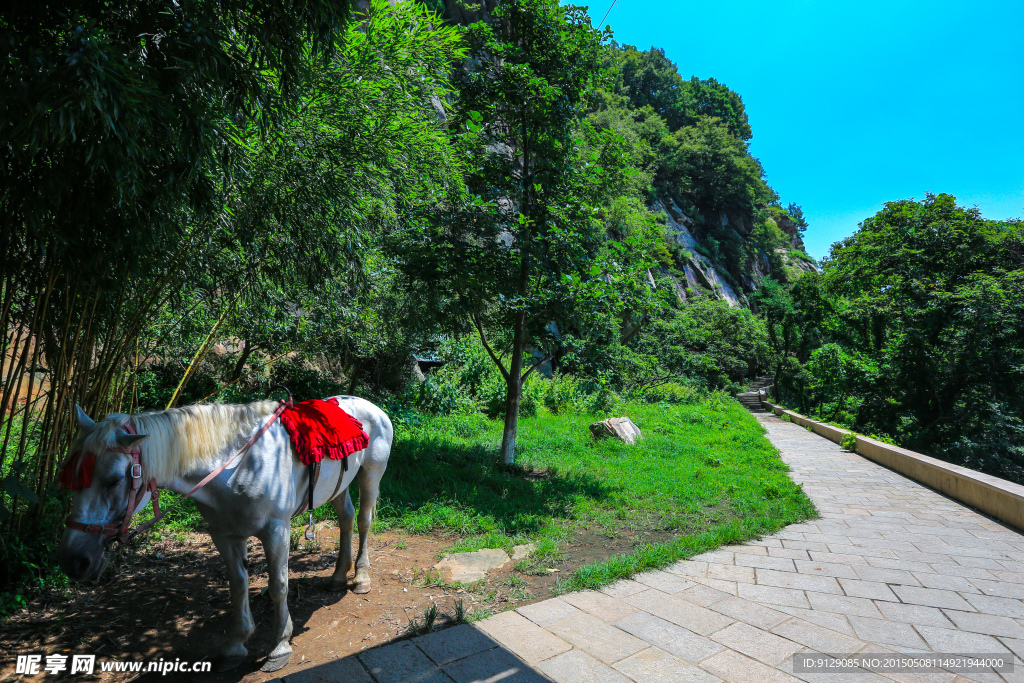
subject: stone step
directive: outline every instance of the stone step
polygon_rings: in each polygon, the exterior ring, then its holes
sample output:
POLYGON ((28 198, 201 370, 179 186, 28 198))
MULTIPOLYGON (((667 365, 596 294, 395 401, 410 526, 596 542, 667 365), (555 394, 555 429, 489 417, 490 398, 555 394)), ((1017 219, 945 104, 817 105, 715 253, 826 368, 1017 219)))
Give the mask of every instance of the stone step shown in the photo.
POLYGON ((760 396, 756 393, 746 393, 744 394, 737 394, 736 399, 743 405, 749 408, 761 408, 761 403, 760 396))

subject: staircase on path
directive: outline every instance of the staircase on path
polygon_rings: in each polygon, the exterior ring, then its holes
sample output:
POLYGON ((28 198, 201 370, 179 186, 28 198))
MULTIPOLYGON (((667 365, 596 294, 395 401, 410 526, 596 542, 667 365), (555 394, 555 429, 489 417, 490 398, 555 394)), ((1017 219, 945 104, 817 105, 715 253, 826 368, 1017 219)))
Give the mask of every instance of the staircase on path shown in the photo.
POLYGON ((761 396, 767 389, 773 385, 773 377, 769 375, 756 378, 747 391, 739 393, 735 395, 736 399, 743 405, 751 410, 759 410, 762 408, 761 401, 761 396))

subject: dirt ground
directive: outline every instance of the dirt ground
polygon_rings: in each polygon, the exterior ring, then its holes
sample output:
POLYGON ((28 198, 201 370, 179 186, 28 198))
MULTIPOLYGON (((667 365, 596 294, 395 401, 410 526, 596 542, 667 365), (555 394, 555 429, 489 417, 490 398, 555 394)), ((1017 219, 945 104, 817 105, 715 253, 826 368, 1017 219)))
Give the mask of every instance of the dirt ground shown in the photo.
MULTIPOLYGON (((251 657, 234 672, 202 675, 98 673, 91 677, 76 674, 74 680, 130 681, 135 680, 188 681, 197 679, 229 683, 259 683, 403 638, 411 619, 422 619, 424 609, 436 603, 441 613, 437 626, 442 627, 460 599, 468 615, 498 612, 550 597, 557 580, 582 564, 630 550, 639 540, 626 531, 615 538, 584 532, 565 544, 566 558, 541 576, 513 575, 512 562, 489 576, 484 585, 468 590, 448 588, 430 580, 439 556, 454 543, 453 537, 386 532, 371 537, 372 590, 368 595, 328 591, 326 585, 335 565, 338 528, 320 528, 317 537, 322 550, 296 550, 291 553, 288 602, 294 626, 292 658, 286 669, 268 674, 258 669, 270 645, 270 600, 263 594, 267 583, 266 563, 258 540, 250 540, 250 601, 257 632, 247 643, 251 657)), ((17 654, 96 654, 98 662, 105 660, 140 661, 211 658, 228 625, 229 593, 224 565, 207 535, 198 533, 157 541, 108 570, 99 582, 41 596, 0 627, 0 681, 43 680, 41 676, 24 677, 13 672, 17 654)))

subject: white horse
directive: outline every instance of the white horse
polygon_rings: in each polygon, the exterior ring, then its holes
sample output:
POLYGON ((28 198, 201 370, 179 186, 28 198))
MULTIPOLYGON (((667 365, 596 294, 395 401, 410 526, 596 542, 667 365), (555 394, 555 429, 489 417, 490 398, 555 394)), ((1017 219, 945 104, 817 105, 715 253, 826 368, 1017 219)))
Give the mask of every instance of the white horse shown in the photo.
MULTIPOLYGON (((123 516, 139 511, 150 498, 146 494, 131 512, 127 510, 132 487, 134 457, 123 451, 138 449, 142 467, 141 481, 155 480, 156 486, 183 494, 232 457, 273 415, 278 402, 266 401, 243 405, 201 405, 133 415, 113 414, 96 423, 78 407, 79 436, 73 449, 96 455, 91 486, 74 493, 69 521, 77 528, 65 528, 58 552, 59 564, 72 581, 97 578, 107 563, 109 533, 98 528, 116 528, 123 516)), ((273 646, 262 670, 275 671, 289 662, 292 625, 287 605, 290 518, 308 507, 309 472, 295 455, 289 436, 281 422, 276 420, 243 456, 192 495, 227 566, 233 614, 227 640, 217 659, 219 671, 237 667, 249 654, 244 644, 255 629, 249 608, 247 542, 254 535, 262 542, 268 564, 269 593, 274 609, 273 646)), ((344 590, 352 563, 352 533, 355 511, 347 489, 355 477, 360 487, 359 542, 353 591, 366 594, 371 586, 367 536, 393 439, 393 426, 384 412, 370 402, 355 397, 338 396, 340 407, 361 422, 370 442, 365 449, 349 455, 347 471, 338 460, 325 459, 314 492, 314 507, 331 501, 337 511, 341 533, 337 563, 328 588, 344 590)))

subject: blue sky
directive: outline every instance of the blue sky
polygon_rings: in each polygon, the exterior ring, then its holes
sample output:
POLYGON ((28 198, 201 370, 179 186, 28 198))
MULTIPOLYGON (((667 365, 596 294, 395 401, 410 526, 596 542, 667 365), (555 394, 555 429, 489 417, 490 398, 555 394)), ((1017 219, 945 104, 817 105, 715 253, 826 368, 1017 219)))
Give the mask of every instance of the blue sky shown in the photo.
MULTIPOLYGON (((785 203, 801 203, 810 225, 804 241, 815 259, 827 255, 830 244, 856 231, 858 222, 880 210, 883 202, 941 192, 954 194, 962 205, 979 207, 986 218, 1024 217, 1024 54, 1021 49, 1024 20, 1024 0, 931 0, 619 0, 604 23, 611 25, 617 41, 641 48, 663 47, 683 76, 714 77, 742 95, 753 129, 752 152, 762 160, 769 181, 785 203)), ((604 15, 612 0, 588 3, 595 23, 604 15)))

